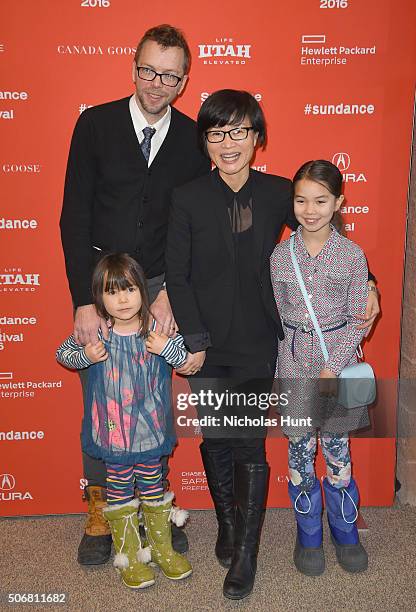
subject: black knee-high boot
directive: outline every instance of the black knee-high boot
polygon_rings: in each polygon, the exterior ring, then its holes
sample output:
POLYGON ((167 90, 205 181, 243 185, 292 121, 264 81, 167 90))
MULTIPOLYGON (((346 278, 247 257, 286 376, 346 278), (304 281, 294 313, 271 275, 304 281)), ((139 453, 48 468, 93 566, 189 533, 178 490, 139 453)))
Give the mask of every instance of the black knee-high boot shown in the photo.
POLYGON ((257 566, 257 558, 261 529, 263 521, 269 474, 269 467, 266 463, 262 464, 237 464, 235 466, 235 476, 234 485, 236 505, 236 520, 234 544, 234 552, 231 565, 224 582, 223 592, 226 597, 232 599, 241 599, 249 595, 253 588, 254 584, 257 566))
POLYGON ((204 441, 200 446, 200 450, 211 496, 213 500, 218 522, 218 534, 215 549, 215 553, 220 564, 224 567, 230 567, 233 554, 234 544, 235 511, 234 498, 234 471, 232 451, 230 448, 210 450, 204 441))

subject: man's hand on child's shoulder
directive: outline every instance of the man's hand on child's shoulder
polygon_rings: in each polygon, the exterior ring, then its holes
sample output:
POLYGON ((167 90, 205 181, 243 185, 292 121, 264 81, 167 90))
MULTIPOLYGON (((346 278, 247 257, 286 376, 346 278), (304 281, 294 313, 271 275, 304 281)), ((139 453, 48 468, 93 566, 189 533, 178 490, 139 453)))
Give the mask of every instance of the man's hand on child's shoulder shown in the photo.
POLYGON ((104 343, 101 341, 94 343, 87 343, 84 348, 85 353, 88 359, 93 363, 96 363, 107 360, 108 356, 104 343))
POLYGON ((154 331, 150 331, 146 340, 146 347, 149 352, 160 355, 165 347, 167 342, 169 338, 166 334, 162 333, 157 333, 154 331))

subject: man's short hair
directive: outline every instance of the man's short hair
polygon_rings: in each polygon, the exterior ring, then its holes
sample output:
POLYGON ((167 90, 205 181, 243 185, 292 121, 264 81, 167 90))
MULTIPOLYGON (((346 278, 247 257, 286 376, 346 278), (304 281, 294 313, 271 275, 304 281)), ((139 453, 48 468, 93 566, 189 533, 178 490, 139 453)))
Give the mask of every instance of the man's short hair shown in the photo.
POLYGON ((148 41, 153 41, 165 49, 173 47, 178 47, 182 49, 184 53, 184 74, 188 74, 191 61, 191 55, 189 47, 182 31, 167 24, 161 24, 147 30, 139 42, 134 57, 136 64, 137 62, 144 44, 148 41))

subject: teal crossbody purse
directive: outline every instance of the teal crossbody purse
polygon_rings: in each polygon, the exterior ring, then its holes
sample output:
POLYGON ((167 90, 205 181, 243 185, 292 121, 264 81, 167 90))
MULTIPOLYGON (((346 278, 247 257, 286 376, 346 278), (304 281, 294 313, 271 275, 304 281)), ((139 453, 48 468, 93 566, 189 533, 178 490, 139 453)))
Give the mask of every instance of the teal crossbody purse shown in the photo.
MULTIPOLYGON (((362 361, 345 367, 338 376, 338 403, 347 409, 351 409, 368 405, 374 402, 376 397, 376 383, 373 369, 368 363, 362 361)), ((330 359, 326 346, 323 335, 307 293, 294 250, 294 245, 295 235, 293 232, 290 238, 290 253, 295 272, 304 300, 316 332, 320 341, 321 349, 326 363, 330 359)), ((360 360, 364 356, 360 346, 360 352, 356 351, 360 360)))

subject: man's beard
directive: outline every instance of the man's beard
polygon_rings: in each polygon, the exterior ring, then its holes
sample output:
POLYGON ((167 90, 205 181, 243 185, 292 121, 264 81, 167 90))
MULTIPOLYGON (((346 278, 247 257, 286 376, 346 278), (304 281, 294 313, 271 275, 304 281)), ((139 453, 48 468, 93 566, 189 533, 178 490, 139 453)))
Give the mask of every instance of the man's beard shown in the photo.
POLYGON ((160 102, 158 103, 155 102, 154 105, 148 105, 145 98, 142 94, 137 94, 138 99, 143 110, 148 113, 156 115, 159 114, 169 106, 169 100, 165 97, 161 98, 160 102))

